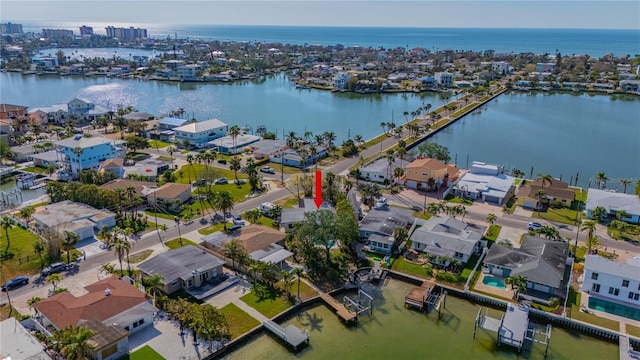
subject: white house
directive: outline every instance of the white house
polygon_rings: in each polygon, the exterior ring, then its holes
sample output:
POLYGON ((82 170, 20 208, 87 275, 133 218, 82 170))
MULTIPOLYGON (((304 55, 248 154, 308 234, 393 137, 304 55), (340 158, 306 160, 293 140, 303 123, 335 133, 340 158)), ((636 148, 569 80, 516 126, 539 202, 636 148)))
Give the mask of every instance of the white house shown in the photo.
POLYGON ((592 296, 596 296, 628 304, 636 308, 640 307, 640 266, 633 262, 628 264, 620 263, 608 260, 598 255, 587 255, 585 258, 585 264, 583 278, 582 290, 588 293, 592 296))
POLYGON ((193 122, 173 129, 175 134, 175 140, 182 144, 183 144, 184 140, 188 140, 191 146, 194 146, 198 148, 205 148, 210 146, 208 142, 227 135, 229 125, 217 119, 211 119, 203 121, 193 122))
POLYGON ((43 209, 39 209, 33 216, 37 226, 42 229, 52 229, 58 232, 69 231, 77 233, 81 240, 93 237, 94 233, 104 227, 111 228, 116 225, 115 215, 112 211, 97 209, 85 204, 67 201, 46 205, 43 209))
POLYGON ((124 146, 125 141, 115 140, 97 136, 86 137, 82 135, 75 135, 75 136, 60 140, 55 143, 61 162, 66 165, 72 176, 77 176, 82 170, 91 169, 98 170, 103 162, 107 159, 119 157, 124 157, 126 150, 124 146))
POLYGON ((589 188, 586 205, 587 217, 592 218, 592 211, 597 207, 604 207, 608 216, 616 216, 616 212, 623 211, 626 213, 626 217, 621 217, 621 220, 631 223, 640 223, 640 199, 637 195, 631 194, 620 193, 612 191, 589 188))
POLYGON ((500 74, 505 75, 509 73, 509 68, 510 66, 508 62, 504 61, 498 61, 496 62, 492 62, 491 64, 492 70, 500 74))
POLYGON ((199 71, 199 66, 195 64, 189 64, 182 66, 178 67, 177 72, 178 76, 181 81, 193 81, 197 80, 197 76, 196 76, 198 69, 199 71))
POLYGON ((453 186, 456 188, 455 193, 457 196, 474 199, 482 199, 483 201, 495 203, 501 205, 514 193, 515 189, 514 184, 515 178, 504 174, 501 166, 474 161, 471 166, 468 172, 461 176, 457 183, 453 186))
POLYGON ((440 87, 447 88, 451 88, 453 85, 453 77, 454 77, 452 73, 444 72, 435 72, 434 77, 438 83, 440 87))
MULTIPOLYGON (((446 217, 432 217, 421 226, 414 231, 410 238, 412 242, 412 249, 430 254, 437 257, 444 257, 466 263, 473 254, 479 254, 486 245, 486 241, 483 237, 486 227, 460 221, 454 218, 446 217)), ((442 265, 448 265, 449 260, 445 260, 442 265)))
POLYGON ((341 73, 336 74, 333 79, 334 87, 337 89, 345 89, 348 87, 348 83, 349 81, 353 76, 352 74, 344 72, 339 72, 341 73))
POLYGON ((301 156, 299 150, 289 149, 275 154, 269 157, 269 159, 272 163, 283 164, 286 166, 291 166, 301 168, 304 166, 302 165, 308 166, 313 164, 320 159, 328 155, 328 149, 323 146, 316 146, 315 154, 311 153, 311 146, 306 146, 303 148, 307 150, 307 157, 303 160, 301 156))
POLYGON ((371 163, 361 167, 360 168, 361 177, 366 180, 375 182, 379 183, 383 183, 388 180, 392 181, 394 177, 394 170, 397 168, 404 168, 400 165, 407 165, 409 163, 405 161, 401 164, 401 161, 395 158, 390 165, 386 158, 381 158, 371 163))

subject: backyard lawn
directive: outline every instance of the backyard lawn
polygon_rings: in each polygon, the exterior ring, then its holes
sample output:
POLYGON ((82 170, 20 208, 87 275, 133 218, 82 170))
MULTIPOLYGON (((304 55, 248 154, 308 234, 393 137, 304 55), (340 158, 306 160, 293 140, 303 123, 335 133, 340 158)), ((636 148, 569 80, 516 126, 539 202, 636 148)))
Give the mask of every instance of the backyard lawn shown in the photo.
POLYGON ((25 171, 38 174, 46 174, 48 173, 46 168, 40 167, 28 167, 23 169, 25 171))
MULTIPOLYGON (((34 250, 34 244, 39 240, 35 234, 16 225, 15 225, 8 230, 10 245, 7 256, 4 255, 7 242, 6 236, 4 230, 0 230, 0 253, 3 255, 2 260, 2 268, 4 272, 4 276, 6 280, 10 279, 18 275, 30 275, 37 274, 40 269, 40 261, 38 256, 34 250)), ((46 253, 42 255, 46 258, 46 253)))
MULTIPOLYGON (((166 246, 171 249, 176 249, 181 247, 180 240, 180 238, 176 238, 166 242, 165 243, 166 246)), ((185 238, 182 238, 182 246, 186 246, 188 245, 192 246, 196 246, 197 244, 185 238)))
POLYGON ((143 347, 130 354, 128 357, 129 360, 164 360, 165 358, 163 357, 152 348, 148 345, 143 347))
POLYGON ((220 309, 220 310, 224 315, 229 325, 229 330, 232 340, 245 333, 246 333, 260 324, 260 322, 252 317, 236 305, 231 303, 220 309))
POLYGON ((570 318, 603 327, 615 331, 619 331, 619 322, 608 319, 585 313, 580 310, 580 305, 581 293, 577 292, 571 288, 570 291, 568 302, 570 305, 570 318))
POLYGON ((495 225, 495 224, 490 226, 488 230, 484 236, 484 239, 488 240, 491 243, 495 242, 501 230, 501 226, 499 225, 495 225))
POLYGON ((426 265, 420 265, 411 263, 407 261, 402 257, 398 257, 398 258, 394 260, 392 264, 391 269, 421 278, 428 279, 432 277, 432 274, 428 273, 428 269, 431 269, 431 266, 426 265), (427 266, 427 268, 423 267, 427 266))
POLYGON ((239 299, 243 301, 247 304, 255 309, 266 317, 271 318, 279 314, 291 306, 288 302, 282 299, 282 297, 276 294, 271 294, 267 297, 261 298, 255 293, 255 286, 250 292, 239 299))
POLYGON ((170 143, 158 140, 150 140, 149 143, 149 148, 156 149, 163 148, 168 146, 172 144, 170 143))

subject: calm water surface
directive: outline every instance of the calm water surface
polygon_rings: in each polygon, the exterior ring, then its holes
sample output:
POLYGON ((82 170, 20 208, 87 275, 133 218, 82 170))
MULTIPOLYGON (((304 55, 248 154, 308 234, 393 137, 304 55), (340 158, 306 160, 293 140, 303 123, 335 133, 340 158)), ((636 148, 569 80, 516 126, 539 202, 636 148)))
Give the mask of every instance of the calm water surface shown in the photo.
MULTIPOLYGON (((290 352, 281 342, 271 335, 264 333, 257 336, 248 343, 225 358, 230 359, 394 359, 544 359, 544 346, 537 344, 529 351, 524 351, 519 357, 518 352, 496 347, 496 334, 479 329, 475 340, 473 334, 475 317, 480 307, 472 303, 449 296, 442 319, 438 320, 436 312, 427 315, 404 308, 404 297, 413 286, 392 279, 387 286, 370 291, 375 295, 373 317, 363 316, 356 327, 345 327, 335 314, 323 305, 313 307, 293 316, 284 325, 292 324, 309 332, 310 340, 309 346, 297 353, 290 352)), ((554 327, 547 359, 613 359, 618 357, 618 346, 589 337, 571 333, 554 327)), ((499 317, 497 310, 491 315, 499 317)))

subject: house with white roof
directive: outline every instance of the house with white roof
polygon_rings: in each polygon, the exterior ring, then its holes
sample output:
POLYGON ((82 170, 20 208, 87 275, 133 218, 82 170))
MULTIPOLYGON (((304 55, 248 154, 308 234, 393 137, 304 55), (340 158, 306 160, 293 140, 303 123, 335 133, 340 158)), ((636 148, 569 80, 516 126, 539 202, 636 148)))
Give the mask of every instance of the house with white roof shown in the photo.
POLYGON ((636 308, 640 307, 640 267, 638 262, 620 263, 609 260, 597 255, 586 255, 583 278, 582 290, 591 296, 604 298, 624 303, 636 308))
POLYGON ((368 181, 371 181, 379 183, 384 183, 387 181, 391 182, 394 178, 394 170, 397 168, 403 168, 402 165, 406 165, 408 164, 407 160, 402 162, 394 157, 393 162, 392 160, 391 165, 386 158, 381 158, 374 161, 373 162, 359 168, 362 178, 368 181))
POLYGON ((69 231, 78 234, 81 240, 88 238, 92 238, 95 232, 99 231, 103 227, 111 228, 116 225, 115 217, 115 213, 107 210, 96 209, 88 205, 67 200, 65 201, 47 205, 35 212, 33 216, 37 227, 43 229, 51 229, 57 232, 69 231))
POLYGON ((323 146, 315 146, 315 155, 311 153, 311 146, 304 146, 305 149, 307 149, 307 156, 304 160, 300 155, 299 150, 289 149, 283 151, 275 154, 269 157, 269 160, 273 163, 282 164, 286 166, 291 166, 301 168, 304 166, 302 165, 308 166, 313 164, 320 159, 328 155, 328 149, 323 146))
POLYGON ((475 254, 479 254, 486 246, 487 242, 483 238, 486 227, 464 222, 450 217, 432 217, 414 231, 410 238, 412 242, 412 249, 426 253, 436 257, 444 257, 449 258, 440 265, 448 266, 451 259, 466 263, 475 254))
POLYGON ((73 176, 77 176, 82 170, 91 169, 98 170, 103 162, 108 159, 125 156, 126 149, 124 145, 125 141, 109 139, 99 136, 94 136, 86 137, 82 135, 75 135, 75 136, 60 140, 55 143, 57 152, 58 150, 60 162, 66 166, 68 170, 73 176))
POLYGON ((185 125, 174 128, 173 130, 175 134, 175 141, 179 142, 182 145, 186 139, 190 144, 192 146, 199 148, 206 148, 211 146, 208 142, 227 135, 229 126, 225 123, 217 119, 211 119, 202 121, 192 122, 185 125))
POLYGON ((504 174, 501 166, 474 161, 471 166, 468 172, 461 176, 457 183, 454 186, 456 196, 473 199, 481 199, 484 201, 494 203, 501 205, 513 195, 515 190, 514 182, 516 178, 504 174))
POLYGON ((215 148, 218 153, 225 154, 237 154, 243 152, 248 146, 261 140, 262 138, 259 136, 247 134, 240 134, 234 138, 234 137, 228 135, 211 141, 209 143, 210 147, 215 148))
POLYGON ((597 207, 601 207, 605 208, 607 215, 615 217, 618 211, 623 211, 626 213, 626 217, 621 217, 621 220, 630 223, 640 223, 640 199, 637 195, 631 194, 620 193, 613 191, 589 188, 588 192, 586 205, 587 217, 592 218, 592 211, 597 207))

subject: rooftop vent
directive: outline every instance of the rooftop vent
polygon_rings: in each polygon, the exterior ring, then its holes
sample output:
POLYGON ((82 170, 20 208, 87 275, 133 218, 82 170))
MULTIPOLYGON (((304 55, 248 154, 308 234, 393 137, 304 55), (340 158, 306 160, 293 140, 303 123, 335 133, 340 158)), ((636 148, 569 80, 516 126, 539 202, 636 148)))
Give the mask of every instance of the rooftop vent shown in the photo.
POLYGON ((108 288, 106 288, 105 291, 105 296, 109 296, 111 294, 111 290, 108 288))

